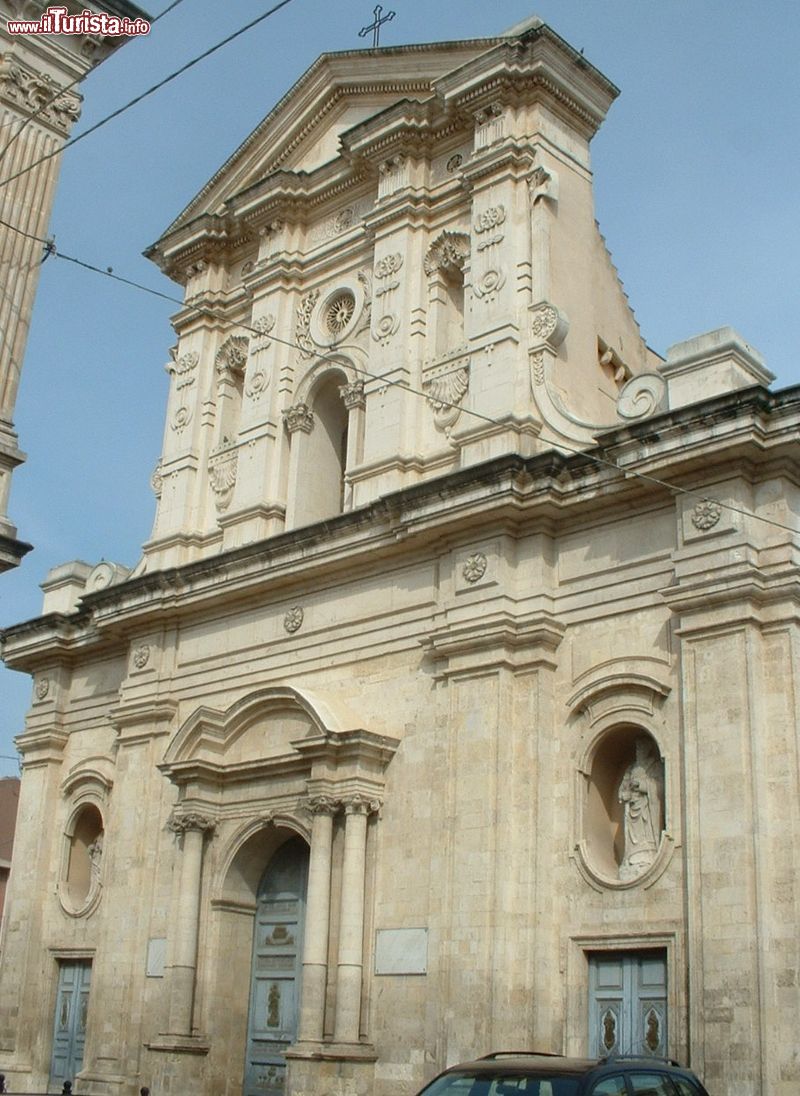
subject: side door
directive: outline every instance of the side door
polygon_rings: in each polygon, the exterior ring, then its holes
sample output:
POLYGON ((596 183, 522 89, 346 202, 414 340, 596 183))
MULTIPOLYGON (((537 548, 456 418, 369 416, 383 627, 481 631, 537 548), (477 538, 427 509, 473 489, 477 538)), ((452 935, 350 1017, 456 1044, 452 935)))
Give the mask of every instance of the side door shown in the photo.
POLYGON ((60 963, 57 990, 50 1078, 50 1087, 61 1089, 65 1081, 73 1081, 83 1064, 86 1026, 91 978, 91 961, 71 961, 60 963))
POLYGON ((660 949, 651 951, 595 953, 589 956, 589 1054, 601 1057, 620 1054, 665 1057, 667 1053, 667 1008, 666 953, 660 949))

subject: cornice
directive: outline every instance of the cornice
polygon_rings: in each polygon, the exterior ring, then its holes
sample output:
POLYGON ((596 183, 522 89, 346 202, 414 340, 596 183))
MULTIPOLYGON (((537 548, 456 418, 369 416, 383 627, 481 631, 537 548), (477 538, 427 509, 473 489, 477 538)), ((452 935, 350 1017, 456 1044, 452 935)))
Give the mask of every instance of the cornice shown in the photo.
MULTIPOLYGON (((1 634, 6 662, 16 669, 30 669, 56 658, 74 658, 98 642, 124 644, 132 630, 161 619, 175 620, 183 614, 212 611, 214 603, 252 598, 258 593, 284 597, 299 584, 332 579, 357 567, 431 550, 446 536, 466 537, 473 530, 504 522, 510 527, 562 529, 645 498, 671 499, 671 489, 629 474, 643 468, 673 482, 675 469, 685 469, 679 441, 682 431, 705 432, 705 449, 696 453, 693 464, 695 481, 706 482, 718 448, 726 443, 714 435, 715 416, 730 413, 737 422, 738 453, 747 450, 755 459, 764 456, 768 470, 778 456, 795 451, 800 417, 800 389, 774 393, 758 388, 684 408, 608 434, 603 447, 570 457, 551 450, 530 458, 508 455, 412 485, 335 518, 175 568, 143 575, 84 596, 77 614, 44 617, 8 628, 1 634), (614 452, 619 468, 598 465, 591 457, 614 452), (771 428, 780 436, 781 448, 769 444, 771 428)), ((740 580, 729 574, 719 576, 720 590, 708 585, 691 593, 686 582, 663 593, 676 612, 693 606, 692 599, 723 597, 740 580)), ((769 594, 759 593, 765 574, 760 570, 749 596, 764 598, 794 596, 794 577, 769 577, 769 594)))

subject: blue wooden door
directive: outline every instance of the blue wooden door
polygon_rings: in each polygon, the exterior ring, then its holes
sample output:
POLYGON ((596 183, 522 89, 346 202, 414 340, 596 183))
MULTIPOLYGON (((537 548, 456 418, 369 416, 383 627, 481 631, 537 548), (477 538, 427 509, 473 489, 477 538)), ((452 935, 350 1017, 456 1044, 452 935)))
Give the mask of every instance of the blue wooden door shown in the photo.
POLYGON ((598 953, 590 957, 589 1054, 601 1056, 627 1054, 665 1057, 667 1053, 667 1010, 666 955, 662 950, 624 953, 598 953))
POLYGON ((255 920, 244 1096, 277 1096, 284 1091, 286 1065, 283 1051, 296 1039, 297 1032, 304 918, 308 868, 308 846, 301 839, 291 839, 280 848, 269 863, 259 887, 255 920))
POLYGON ((51 1088, 61 1089, 65 1080, 72 1082, 83 1064, 85 1038, 91 976, 91 964, 88 960, 60 963, 56 1003, 50 1083, 51 1088))

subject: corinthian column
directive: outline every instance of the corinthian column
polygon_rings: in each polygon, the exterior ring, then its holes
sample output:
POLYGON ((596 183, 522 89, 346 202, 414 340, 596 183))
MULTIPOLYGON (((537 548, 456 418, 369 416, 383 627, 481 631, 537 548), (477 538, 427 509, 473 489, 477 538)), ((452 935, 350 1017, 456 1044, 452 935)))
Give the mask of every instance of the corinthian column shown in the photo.
POLYGON ((378 804, 367 800, 360 796, 355 796, 344 804, 346 816, 340 915, 340 933, 337 975, 336 1016, 334 1037, 337 1042, 358 1043, 363 969, 363 941, 367 819, 370 812, 377 810, 378 804))
POLYGON ((329 929, 333 816, 338 804, 326 797, 317 797, 310 800, 308 805, 313 815, 310 855, 302 977, 301 1006, 298 1041, 322 1041, 323 1035, 329 929))
POLYGON ((173 927, 172 955, 168 1027, 169 1033, 187 1036, 192 1035, 192 1018, 195 982, 200 906, 200 891, 203 849, 205 834, 213 832, 215 822, 204 816, 189 812, 172 814, 167 827, 178 835, 181 842, 180 885, 173 927))

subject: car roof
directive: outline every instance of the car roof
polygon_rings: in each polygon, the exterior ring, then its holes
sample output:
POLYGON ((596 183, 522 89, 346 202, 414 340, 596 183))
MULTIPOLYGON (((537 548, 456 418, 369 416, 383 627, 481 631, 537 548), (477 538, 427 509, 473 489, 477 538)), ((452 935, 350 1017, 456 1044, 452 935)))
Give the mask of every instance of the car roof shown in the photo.
POLYGON ((496 1073, 499 1069, 513 1071, 534 1071, 545 1073, 574 1073, 577 1077, 606 1063, 604 1059, 590 1058, 575 1058, 552 1054, 529 1052, 510 1051, 496 1053, 476 1060, 460 1063, 449 1068, 446 1072, 454 1072, 467 1071, 479 1073, 496 1073))

